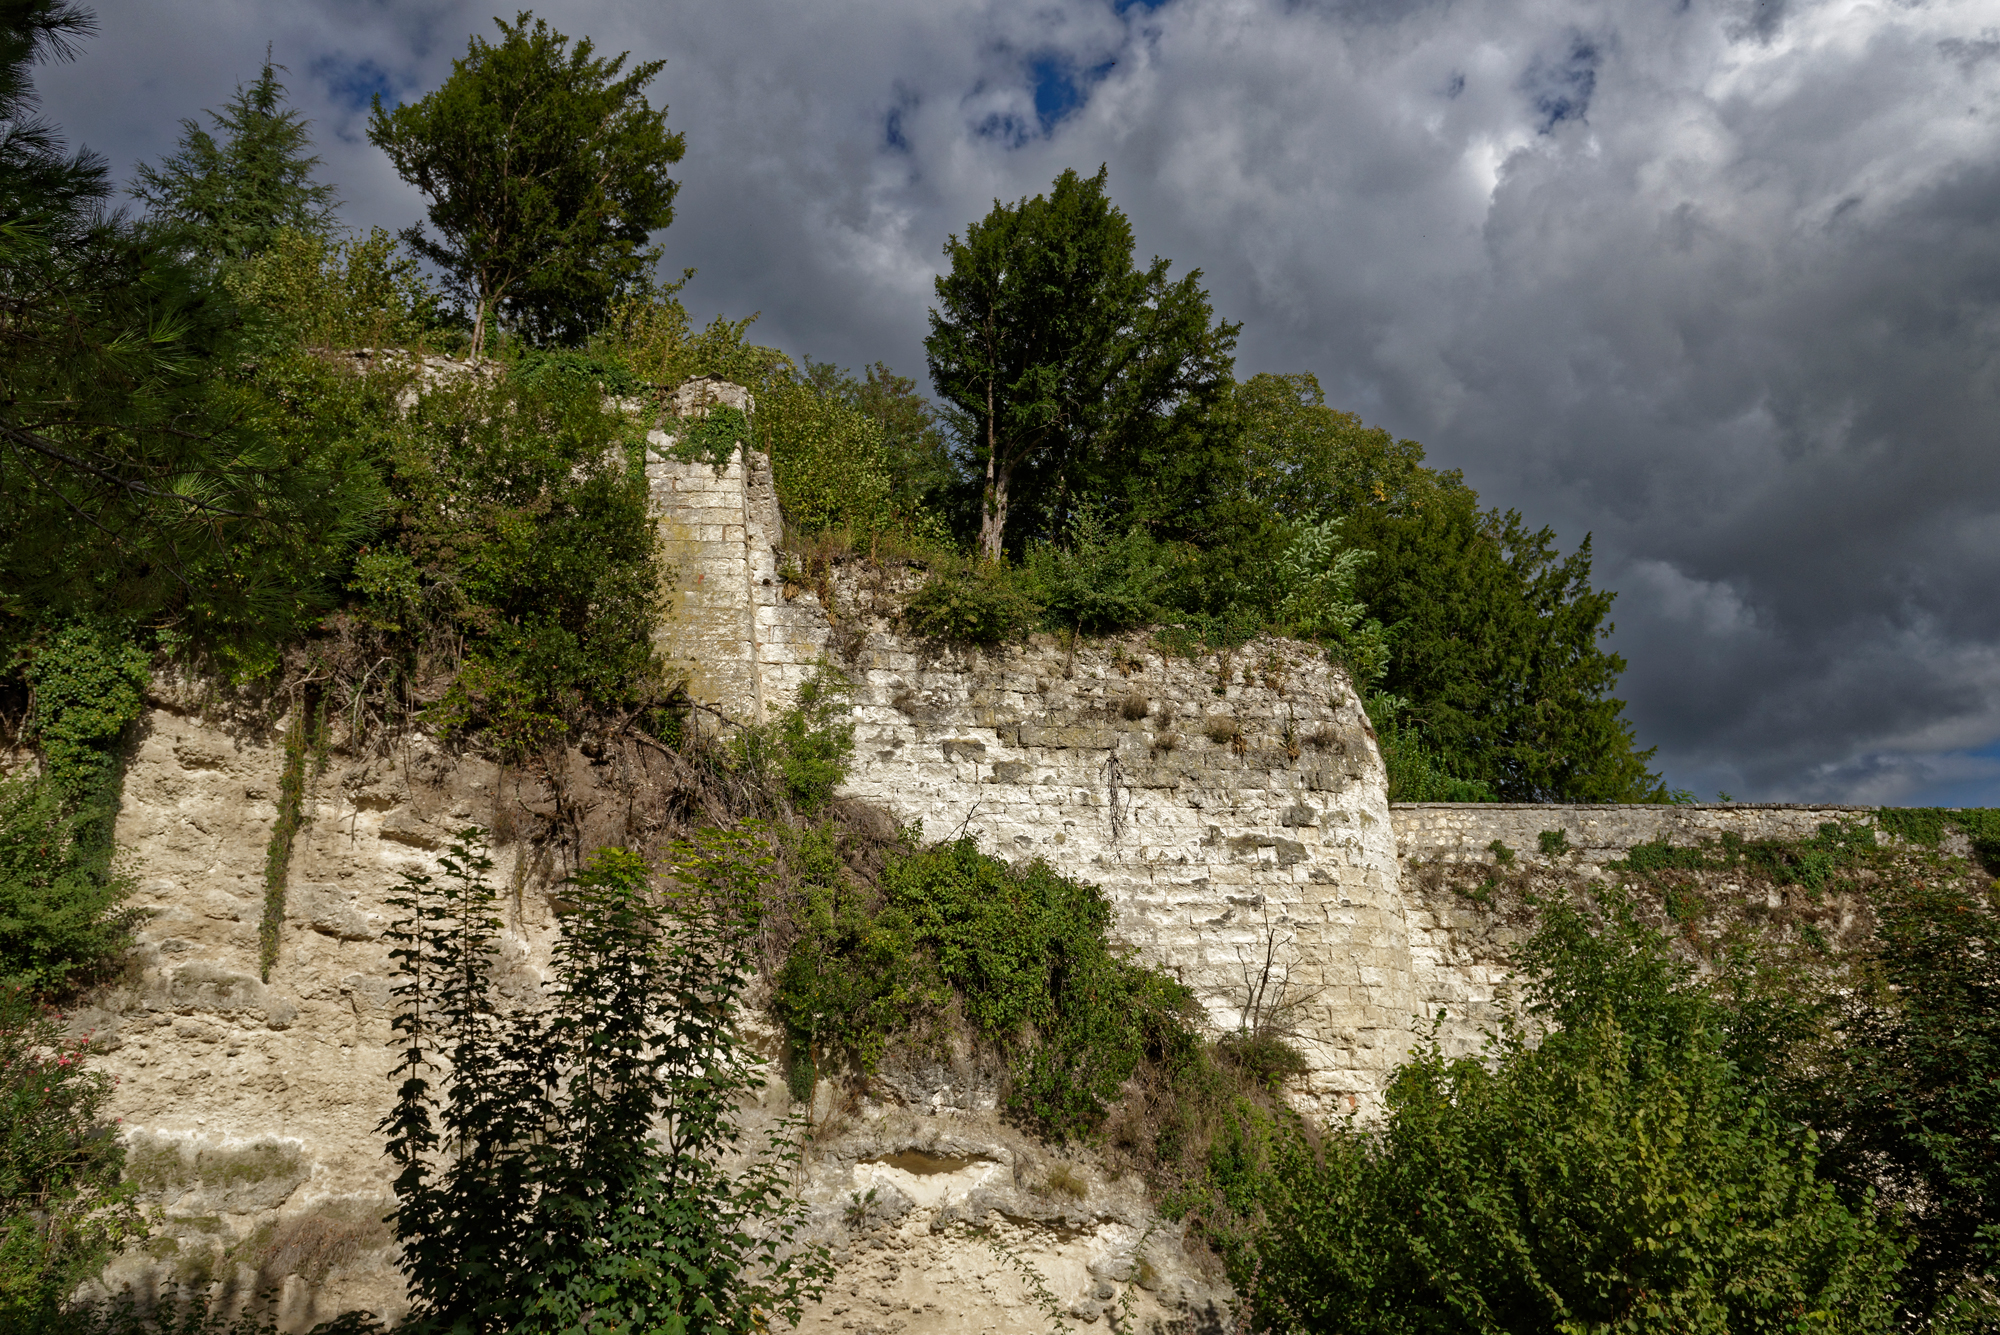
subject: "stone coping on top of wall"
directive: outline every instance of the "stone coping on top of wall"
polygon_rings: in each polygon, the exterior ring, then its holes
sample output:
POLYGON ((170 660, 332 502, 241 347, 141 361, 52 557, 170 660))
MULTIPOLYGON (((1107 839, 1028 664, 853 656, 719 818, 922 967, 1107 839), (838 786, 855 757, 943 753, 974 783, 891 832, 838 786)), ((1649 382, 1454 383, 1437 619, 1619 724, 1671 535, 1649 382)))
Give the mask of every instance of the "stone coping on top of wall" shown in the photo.
POLYGON ((1537 852, 1541 833, 1562 831, 1567 850, 1573 850, 1584 864, 1601 864, 1622 858, 1636 845, 1661 841, 1689 845, 1731 834, 1747 840, 1811 838, 1823 823, 1862 820, 1872 824, 1879 807, 1836 804, 1738 803, 1690 804, 1392 803, 1390 813, 1401 862, 1488 862, 1496 857, 1490 846, 1496 841, 1518 852, 1537 852))

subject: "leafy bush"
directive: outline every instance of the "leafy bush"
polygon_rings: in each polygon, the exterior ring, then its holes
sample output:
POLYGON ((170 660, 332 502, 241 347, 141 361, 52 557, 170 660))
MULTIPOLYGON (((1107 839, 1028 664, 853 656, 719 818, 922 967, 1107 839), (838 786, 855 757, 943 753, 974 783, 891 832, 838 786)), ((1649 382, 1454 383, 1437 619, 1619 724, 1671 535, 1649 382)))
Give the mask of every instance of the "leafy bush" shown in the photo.
POLYGON ((357 555, 349 583, 355 610, 412 680, 425 683, 447 663, 457 666, 431 715, 445 731, 478 734, 505 754, 522 755, 548 745, 586 712, 642 704, 658 691, 659 667, 651 636, 662 612, 664 575, 630 427, 586 376, 548 374, 490 384, 459 384, 428 393, 396 427, 387 467, 396 510, 377 537, 357 555))
POLYGON ((1040 861, 1015 870, 966 839, 893 858, 881 874, 878 899, 848 885, 837 867, 827 867, 807 897, 799 936, 779 974, 776 1007, 795 1044, 819 1052, 844 1049, 869 1070, 896 1032, 912 1032, 953 1002, 976 1034, 1000 1046, 1010 1057, 1009 1109, 1056 1138, 1077 1137, 1099 1126, 1140 1063, 1195 1047, 1193 994, 1163 974, 1121 959, 1105 940, 1111 911, 1097 888, 1061 876, 1040 861))
POLYGON ((1402 714, 1408 702, 1375 691, 1368 696, 1367 709, 1375 730, 1386 773, 1390 802, 1493 802, 1499 800, 1490 784, 1478 779, 1469 779, 1451 771, 1447 758, 1426 743, 1420 724, 1403 721, 1402 714))
POLYGON ((1821 1149, 1812 1134, 1778 1113, 1728 1056, 1729 1016, 1674 958, 1666 939, 1634 922, 1629 905, 1610 899, 1597 925, 1569 907, 1550 906, 1526 956, 1533 1014, 1547 1031, 1538 1043, 1517 1023, 1495 1036, 1486 1059, 1445 1059, 1434 1037, 1394 1077, 1381 1133, 1334 1127, 1317 1149, 1295 1132, 1273 1138, 1269 1171, 1242 1176, 1238 1205, 1265 1215, 1234 1259, 1237 1271, 1257 1268, 1259 1312, 1288 1330, 1361 1332, 1467 1328, 1493 1331, 1886 1329, 1905 1250, 1889 1215, 1867 1199, 1848 1206, 1814 1172, 1821 1149))
POLYGON ((1021 588, 1018 579, 1000 562, 981 562, 967 567, 936 570, 910 598, 902 613, 904 624, 914 633, 929 638, 989 647, 1025 636, 1043 611, 1032 595, 1021 588))
POLYGON ((115 627, 74 622, 50 636, 28 665, 27 674, 35 689, 33 732, 42 752, 45 773, 0 776, 0 983, 49 994, 67 989, 103 967, 127 947, 136 916, 119 908, 132 886, 112 868, 112 841, 126 732, 143 710, 150 658, 115 627))
POLYGON ((430 288, 416 259, 399 253, 397 240, 378 226, 365 237, 336 240, 326 235, 290 228, 280 231, 269 250, 228 267, 223 282, 238 301, 260 314, 267 325, 262 337, 274 348, 296 343, 317 349, 420 347, 444 320, 439 299, 430 288))
POLYGON ((731 740, 736 765, 782 799, 795 814, 811 817, 823 809, 846 774, 853 747, 853 724, 849 721, 851 685, 824 659, 800 686, 794 706, 769 725, 742 728, 731 740))
POLYGON ((753 440, 747 418, 740 409, 718 404, 709 408, 702 417, 682 423, 680 434, 670 453, 680 462, 704 461, 717 469, 727 467, 739 444, 753 440))
POLYGON ((569 885, 573 909, 563 917, 544 1006, 515 1010, 502 1003, 493 978, 500 925, 478 830, 454 840, 441 878, 407 873, 391 938, 405 976, 394 1026, 405 1042, 397 1101, 384 1126, 398 1171, 396 1222, 418 1330, 567 1331, 620 1328, 742 1333, 779 1315, 796 1322, 802 1298, 816 1297, 830 1271, 823 1247, 790 1247, 804 1210, 787 1192, 799 1125, 780 1124, 757 1153, 741 1154, 734 1111, 764 1083, 735 1029, 735 1012, 754 968, 752 944, 768 859, 748 834, 705 832, 675 846, 671 894, 655 888, 648 863, 625 849, 603 849, 569 885), (733 1173, 722 1160, 743 1157, 733 1173))
POLYGON ((112 872, 100 851, 80 843, 77 820, 68 812, 50 780, 29 774, 0 777, 0 987, 18 987, 45 994, 63 992, 97 971, 128 948, 137 915, 120 907, 132 888, 129 880, 112 872))
POLYGON ((73 803, 101 803, 114 800, 120 747, 125 731, 143 712, 143 693, 150 677, 148 657, 127 634, 107 625, 73 623, 57 631, 35 655, 27 671, 36 693, 34 733, 52 782, 65 799, 73 803))
MULTIPOLYGON (((1767 992, 1760 1031, 1780 1033, 1779 1107, 1819 1130, 1825 1148, 1818 1168, 1857 1209, 1877 1192, 1902 1207, 1914 1247, 1901 1284, 1905 1328, 2000 1330, 2000 1140, 2000 958, 2000 884, 1961 862, 1931 854, 1882 857, 1853 839, 1849 863, 1862 862, 1878 927, 1864 951, 1817 987, 1800 987, 1787 975, 1767 992)), ((1977 829, 1993 812, 1950 813, 1977 829)))
POLYGON ((65 1039, 59 1018, 17 988, 0 986, 0 1329, 24 1332, 69 1328, 64 1306, 78 1285, 96 1273, 121 1245, 146 1231, 129 1189, 118 1185, 125 1152, 102 1114, 112 1086, 108 1075, 89 1069, 87 1040, 65 1039))
POLYGON ((1038 541, 1028 546, 1021 583, 1030 596, 1042 604, 1049 624, 1094 635, 1119 631, 1161 619, 1162 599, 1172 575, 1169 550, 1137 527, 1114 535, 1098 506, 1085 505, 1074 514, 1064 545, 1038 541))

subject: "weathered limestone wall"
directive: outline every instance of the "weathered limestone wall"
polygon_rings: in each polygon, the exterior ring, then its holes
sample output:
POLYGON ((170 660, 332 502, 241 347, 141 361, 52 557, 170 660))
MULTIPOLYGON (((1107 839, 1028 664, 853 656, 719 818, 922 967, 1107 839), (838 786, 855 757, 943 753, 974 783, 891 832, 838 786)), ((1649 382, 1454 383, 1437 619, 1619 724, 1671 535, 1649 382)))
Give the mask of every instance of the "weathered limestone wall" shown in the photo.
POLYGON ((1344 678, 1304 645, 1269 640, 1193 661, 1162 655, 1138 635, 1068 650, 1050 636, 988 653, 945 651, 896 636, 883 617, 858 610, 862 641, 849 660, 856 685, 856 758, 845 792, 883 806, 934 840, 964 833, 1008 857, 1042 857, 1059 870, 1100 885, 1115 910, 1114 936, 1198 990, 1220 1030, 1234 1029, 1265 967, 1314 1071, 1295 1093, 1328 1114, 1370 1096, 1407 1046, 1410 965, 1379 759, 1363 714, 1344 678))
MULTIPOLYGON (((827 640, 825 619, 816 603, 794 604, 785 597, 777 560, 783 529, 768 457, 741 446, 722 468, 705 461, 681 462, 669 453, 677 437, 657 429, 649 434, 648 478, 666 557, 676 576, 672 613, 656 638, 668 663, 686 675, 691 693, 737 720, 764 723, 778 700, 789 700, 827 640)), ((675 409, 684 421, 699 418, 711 405, 751 410, 749 392, 723 382, 699 380, 682 389, 675 409)))
MULTIPOLYGON (((1273 640, 1195 659, 1164 656, 1142 635, 1071 647, 1048 635, 991 652, 949 649, 900 634, 893 615, 913 576, 850 568, 826 586, 831 606, 779 577, 781 530, 768 460, 740 448, 724 467, 676 462, 660 432, 647 471, 678 578, 677 616, 660 634, 714 728, 771 720, 821 659, 852 683, 857 748, 845 795, 880 806, 934 840, 965 834, 1007 857, 1037 857, 1105 889, 1120 940, 1196 988, 1218 1029, 1234 1029, 1260 976, 1313 1066, 1293 1096, 1322 1115, 1367 1105, 1412 1042, 1412 1018, 1450 1011, 1449 1044, 1469 1051, 1504 985, 1511 948, 1531 924, 1518 895, 1469 896, 1496 839, 1532 862, 1542 830, 1565 830, 1570 871, 1595 869, 1645 840, 1802 835, 1857 808, 1390 807, 1374 737, 1346 679, 1303 645, 1273 640)), ((409 735, 384 756, 341 752, 308 780, 307 824, 292 858, 278 958, 267 982, 257 975, 264 864, 283 754, 268 720, 168 684, 142 718, 116 835, 150 913, 129 978, 80 1021, 96 1029, 137 1178, 166 1221, 146 1250, 121 1260, 110 1281, 278 1284, 286 1330, 357 1305, 394 1317, 404 1306, 388 1231, 389 1177, 377 1125, 390 1104, 388 897, 405 870, 431 870, 451 831, 475 822, 495 831, 497 875, 506 882, 507 986, 525 997, 544 975, 555 922, 549 891, 567 869, 513 835, 522 779, 409 735)), ((895 1072, 868 1101, 816 1108, 821 1149, 803 1179, 819 1233, 840 1247, 841 1279, 808 1320, 812 1330, 1025 1331, 1046 1328, 1008 1264, 953 1226, 992 1226, 1041 1270, 1076 1320, 1095 1320, 1141 1276, 1140 1316, 1214 1315, 1212 1292, 1136 1192, 1084 1160, 1066 1167, 1059 1190, 1050 1154, 997 1124, 990 1071, 895 1072), (856 1215, 845 1207, 872 1186, 882 1206, 856 1215)), ((607 842, 635 818, 614 757, 576 754, 562 809, 583 812, 574 843, 607 842)), ((788 1110, 781 1085, 755 1116, 788 1110)), ((709 385, 699 397, 728 404, 733 387, 709 385)))
POLYGON ((1493 861, 1490 845, 1497 840, 1515 851, 1536 851, 1541 833, 1560 831, 1585 864, 1596 865, 1622 858, 1635 845, 1664 840, 1677 845, 1691 845, 1731 833, 1746 840, 1810 838, 1823 823, 1861 820, 1872 824, 1874 808, 1836 805, 1794 806, 1779 804, 1646 805, 1576 804, 1397 804, 1393 809, 1398 857, 1403 863, 1493 861))
MULTIPOLYGON (((1502 1014, 1516 949, 1534 927, 1534 916, 1523 892, 1558 893, 1588 881, 1626 879, 1605 865, 1622 860, 1636 845, 1662 841, 1687 847, 1733 835, 1745 840, 1810 838, 1827 822, 1875 824, 1875 808, 1836 805, 1788 806, 1779 804, 1633 805, 1441 804, 1397 804, 1390 809, 1398 851, 1400 890, 1408 918, 1417 1013, 1427 1022, 1444 1015, 1439 1037, 1448 1055, 1473 1054, 1502 1014), (1547 831, 1564 834, 1561 853, 1543 854, 1541 836, 1547 831), (1504 845, 1513 859, 1504 865, 1493 843, 1504 845)), ((1689 875, 1727 915, 1808 915, 1825 938, 1837 944, 1867 927, 1866 906, 1842 898, 1806 904, 1786 893, 1750 886, 1743 877, 1705 873, 1689 875)))

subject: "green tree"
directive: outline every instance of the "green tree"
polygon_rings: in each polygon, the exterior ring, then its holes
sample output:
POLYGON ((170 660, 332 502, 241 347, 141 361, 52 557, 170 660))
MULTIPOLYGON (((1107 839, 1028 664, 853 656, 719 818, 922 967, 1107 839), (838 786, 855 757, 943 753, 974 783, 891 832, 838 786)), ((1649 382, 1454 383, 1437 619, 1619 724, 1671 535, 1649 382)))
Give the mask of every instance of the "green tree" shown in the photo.
POLYGON ((665 108, 651 109, 642 91, 665 62, 642 62, 621 75, 628 53, 602 60, 588 37, 574 42, 523 10, 512 24, 496 18, 502 40, 493 45, 475 35, 444 85, 418 101, 389 110, 376 97, 368 136, 430 201, 427 213, 438 240, 416 225, 403 234, 414 251, 443 269, 472 308, 472 355, 482 355, 492 313, 536 343, 577 343, 604 325, 615 301, 641 286, 659 254, 648 238, 671 222, 677 185, 665 172, 683 156, 684 136, 665 130, 665 108))
MULTIPOLYGON (((1799 1046, 1784 1064, 1783 1109, 1820 1131, 1827 1148, 1819 1169, 1852 1202, 1878 1191, 1904 1207, 1914 1246, 1903 1288, 1904 1319, 1914 1328, 2000 1330, 2000 1078, 2000 911, 2000 886, 1975 865, 1958 869, 1906 865, 1874 878, 1867 893, 1879 925, 1863 956, 1817 999, 1821 1020, 1807 1030, 1819 1040, 1799 1046)), ((1978 816, 2000 834, 2000 813, 1951 813, 1969 832, 1978 816)))
POLYGON ((375 501, 372 479, 353 457, 324 453, 269 427, 284 410, 246 360, 238 314, 203 272, 160 236, 100 212, 109 188, 101 159, 66 153, 54 129, 34 116, 30 70, 37 60, 69 56, 73 39, 91 30, 89 16, 69 5, 37 0, 0 16, 0 266, 0 611, 0 647, 16 650, 43 626, 86 614, 177 620, 176 633, 192 639, 280 638, 296 630, 326 592, 309 572, 326 568, 326 548, 350 540, 375 501))
POLYGON ((754 973, 757 897, 767 862, 749 835, 707 832, 676 846, 671 894, 655 888, 647 862, 624 849, 603 849, 569 885, 579 911, 565 915, 544 1005, 510 1009, 494 986, 499 920, 478 831, 465 831, 443 859, 443 878, 408 873, 392 938, 405 976, 395 1027, 405 1043, 397 1102, 383 1125, 398 1172, 396 1218, 418 1331, 575 1333, 614 1330, 746 1335, 778 1316, 797 1323, 801 1297, 816 1297, 830 1270, 821 1247, 788 1248, 804 1212, 786 1190, 799 1126, 785 1122, 732 1173, 721 1161, 740 1153, 737 1109, 764 1083, 735 1029, 742 992, 754 973))
POLYGON ((1410 714, 1449 770, 1489 782, 1503 801, 1656 801, 1664 795, 1658 777, 1646 768, 1653 751, 1638 749, 1621 700, 1612 695, 1626 662, 1601 646, 1614 594, 1590 586, 1590 539, 1564 557, 1550 529, 1528 530, 1517 513, 1481 512, 1470 490, 1455 487, 1403 513, 1367 506, 1350 516, 1344 539, 1374 556, 1360 567, 1356 593, 1372 615, 1395 627, 1391 660, 1380 689, 1408 701, 1410 714))
POLYGON ((1343 546, 1370 555, 1355 567, 1354 597, 1390 631, 1390 655, 1371 708, 1401 770, 1398 800, 1460 799, 1482 792, 1514 801, 1654 801, 1665 795, 1613 692, 1626 663, 1602 646, 1614 594, 1591 587, 1590 540, 1563 556, 1550 529, 1529 530, 1518 514, 1484 510, 1459 473, 1426 467, 1422 447, 1329 407, 1315 376, 1259 374, 1237 387, 1230 410, 1239 434, 1243 504, 1284 525, 1339 519, 1343 546))
MULTIPOLYGON (((951 271, 937 279, 926 345, 928 371, 975 463, 983 472, 978 545, 990 559, 1001 555, 1015 510, 1025 511, 1030 534, 1049 538, 1061 529, 1069 505, 1106 480, 1177 480, 1187 432, 1228 385, 1237 326, 1215 321, 1197 269, 1174 282, 1167 261, 1156 258, 1145 271, 1134 267, 1132 227, 1105 194, 1106 169, 1086 180, 1066 170, 1047 194, 995 207, 945 244, 951 271)), ((1167 517, 1174 507, 1155 501, 1141 521, 1167 517)))
POLYGON ((1393 1079, 1381 1133, 1335 1126, 1317 1150, 1301 1135, 1281 1135, 1268 1167, 1238 1199, 1267 1212, 1234 1268, 1257 1271, 1259 1311, 1278 1328, 1304 1332, 1557 1332, 1882 1330, 1890 1325, 1904 1249, 1889 1215, 1869 1200, 1847 1206, 1814 1172, 1820 1149, 1812 1133, 1780 1114, 1730 1055, 1730 1014, 1674 955, 1667 940, 1633 920, 1628 904, 1610 898, 1595 923, 1574 907, 1550 905, 1525 957, 1530 1013, 1502 1029, 1483 1058, 1446 1059, 1433 1039, 1393 1079))
POLYGON ((270 250, 284 230, 325 238, 333 231, 338 200, 333 186, 313 180, 320 158, 310 153, 310 123, 286 103, 285 88, 268 56, 255 83, 238 89, 221 112, 208 111, 213 133, 193 119, 183 120, 179 145, 157 166, 139 163, 130 193, 148 206, 153 216, 204 262, 215 265, 242 261, 270 250))

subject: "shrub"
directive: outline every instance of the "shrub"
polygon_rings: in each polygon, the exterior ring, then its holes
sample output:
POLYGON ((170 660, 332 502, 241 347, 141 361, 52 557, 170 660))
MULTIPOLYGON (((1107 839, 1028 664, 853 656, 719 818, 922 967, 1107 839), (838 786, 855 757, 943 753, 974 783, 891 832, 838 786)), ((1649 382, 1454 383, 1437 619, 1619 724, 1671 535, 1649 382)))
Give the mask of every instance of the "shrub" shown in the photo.
POLYGON ((1629 905, 1610 898, 1595 925, 1575 909, 1552 905, 1525 955, 1532 1011, 1549 1027, 1539 1044, 1517 1023, 1497 1034, 1486 1059, 1445 1059, 1434 1037, 1396 1074, 1388 1093, 1388 1120, 1378 1135, 1351 1125, 1332 1129, 1317 1150, 1296 1130, 1274 1138, 1269 1171, 1252 1175, 1237 1204, 1266 1212, 1234 1268, 1257 1267, 1259 1313, 1283 1328, 1301 1331, 1779 1330, 1888 1328, 1904 1249, 1887 1214, 1868 1200, 1847 1206, 1814 1174, 1820 1148, 1810 1132, 1779 1115, 1727 1054, 1728 1015, 1674 958, 1666 939, 1634 922, 1629 905))
POLYGON ((20 987, 36 993, 59 993, 80 982, 128 948, 137 914, 119 908, 131 889, 129 880, 110 871, 101 855, 79 844, 77 820, 67 813, 51 781, 29 774, 0 777, 0 987, 20 987))
POLYGON ((224 281, 232 296, 268 321, 267 337, 279 344, 300 343, 318 349, 418 347, 443 323, 441 303, 424 278, 418 261, 398 252, 397 240, 378 226, 366 235, 339 242, 325 235, 288 228, 280 232, 268 251, 228 268, 224 281))
POLYGON ((1136 526, 1121 535, 1112 533, 1098 508, 1086 504, 1073 516, 1064 545, 1038 541, 1029 545, 1021 581, 1026 591, 1042 606, 1049 625, 1095 635, 1136 627, 1161 619, 1163 597, 1171 579, 1170 551, 1136 526))
POLYGON ((125 1242, 144 1233, 142 1216, 119 1181, 124 1151, 101 1114, 111 1088, 110 1078, 89 1068, 87 1041, 64 1038, 58 1015, 38 1005, 21 989, 0 986, 0 1329, 26 1332, 67 1326, 64 1307, 71 1293, 125 1242))
POLYGON ((654 888, 648 863, 626 849, 602 849, 569 885, 575 909, 563 917, 544 1005, 514 1011, 501 1001, 493 976, 500 925, 479 830, 464 831, 442 860, 443 878, 407 873, 392 937, 404 976, 394 1027, 405 1043, 396 1105, 383 1125, 398 1169, 396 1222, 418 1330, 751 1329, 777 1316, 797 1322, 802 1298, 816 1297, 829 1271, 823 1246, 791 1246, 804 1210, 786 1191, 800 1126, 782 1122, 755 1153, 740 1148, 734 1110, 764 1085, 736 1030, 736 1009, 754 968, 751 946, 768 859, 749 835, 704 832, 674 846, 672 893, 654 888))
POLYGON ((1009 1109, 1055 1138, 1077 1137, 1098 1127, 1141 1062, 1193 1050, 1196 1008, 1191 992, 1164 975, 1118 957, 1105 939, 1110 910, 1096 888, 1061 876, 1040 861, 1015 870, 966 839, 893 858, 881 874, 878 899, 846 885, 834 867, 807 899, 799 937, 780 972, 776 1007, 796 1045, 845 1049, 868 1070, 897 1030, 921 1030, 923 1016, 940 1017, 953 1002, 975 1034, 1000 1046, 1010 1057, 1009 1109))
POLYGON ((1492 786, 1483 780, 1467 778, 1453 771, 1442 754, 1427 744, 1420 725, 1400 718, 1407 701, 1375 691, 1368 696, 1368 712, 1374 724, 1388 782, 1388 794, 1390 802, 1492 802, 1498 800, 1492 786))
POLYGON ((795 814, 811 817, 823 809, 846 774, 854 746, 849 683, 824 659, 801 685, 794 706, 770 724, 743 728, 731 739, 735 763, 795 814))
MULTIPOLYGON (((651 638, 664 606, 665 575, 631 428, 587 377, 552 373, 436 389, 396 422, 387 468, 396 506, 384 527, 358 552, 349 581, 353 612, 379 636, 377 656, 399 666, 403 680, 433 693, 430 719, 446 733, 475 734, 513 759, 542 749, 591 712, 643 706, 660 694, 660 667, 651 638)), ((354 701, 335 698, 332 707, 354 709, 354 701)), ((375 675, 379 684, 400 674, 375 675)))
POLYGON ((929 638, 989 647, 1023 637, 1036 622, 1043 609, 1020 585, 1020 581, 1000 562, 982 562, 966 570, 940 570, 932 574, 908 601, 902 614, 905 625, 916 634, 929 638))

